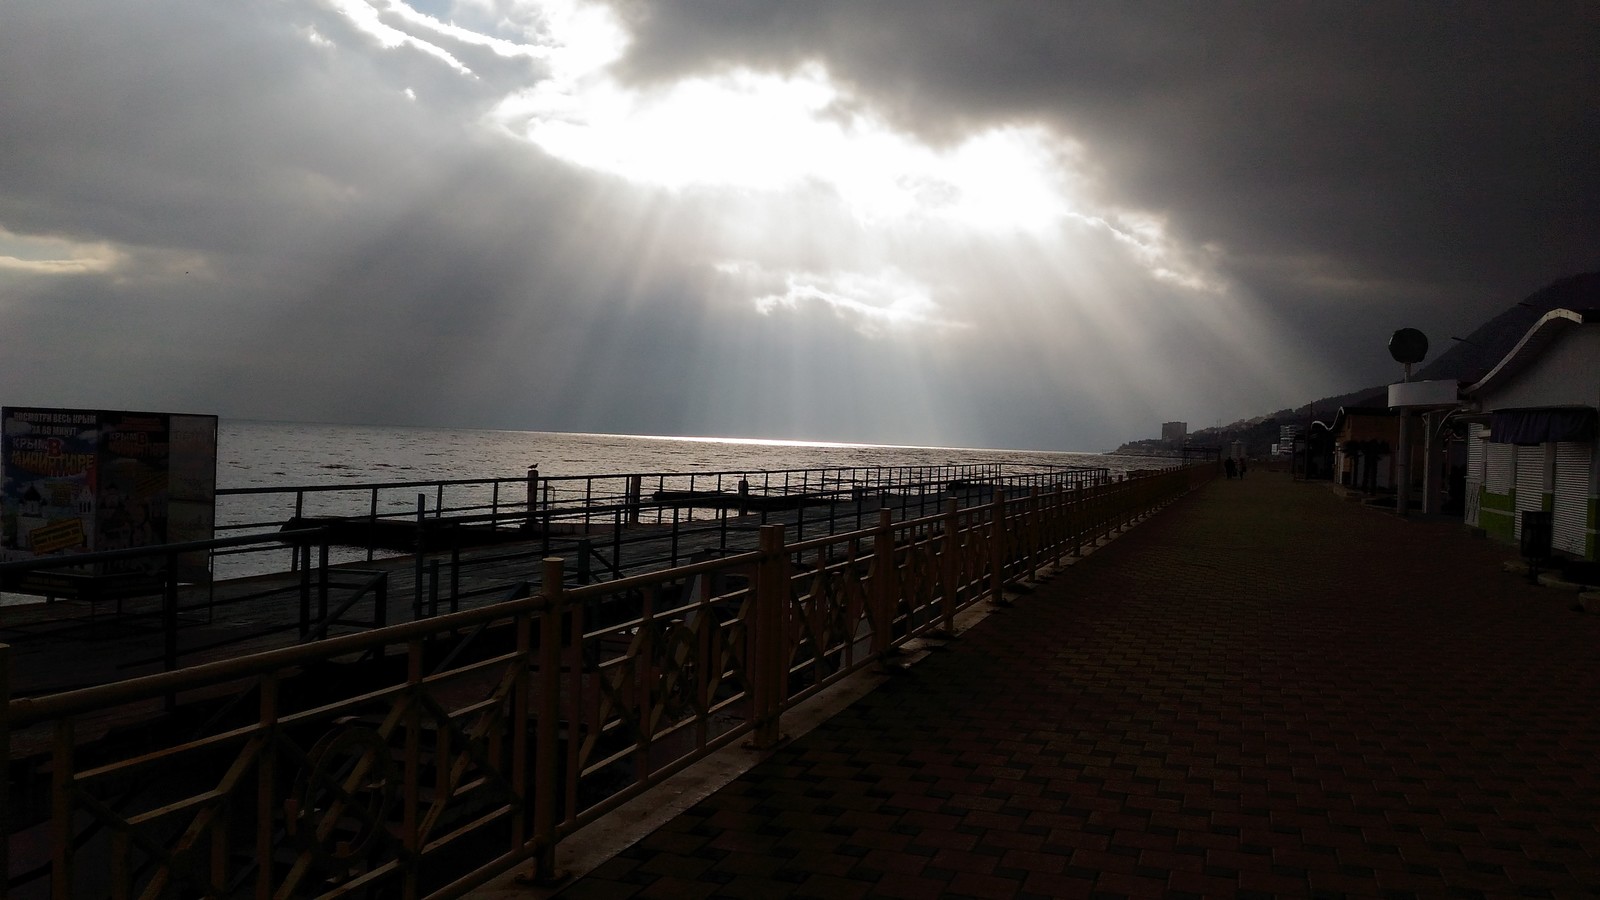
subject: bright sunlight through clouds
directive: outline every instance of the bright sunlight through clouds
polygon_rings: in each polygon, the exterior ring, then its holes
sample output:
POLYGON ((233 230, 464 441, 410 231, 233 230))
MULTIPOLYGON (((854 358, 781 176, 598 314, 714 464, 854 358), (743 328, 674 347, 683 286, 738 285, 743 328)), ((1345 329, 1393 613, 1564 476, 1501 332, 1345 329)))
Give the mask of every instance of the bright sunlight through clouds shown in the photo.
POLYGON ((1383 382, 1394 368, 1382 342, 1398 326, 1458 334, 1554 277, 1595 269, 1591 198, 1600 172, 1569 149, 1595 143, 1596 120, 1581 88, 1597 83, 1581 4, 1504 4, 1468 22, 1438 4, 1189 4, 815 0, 77 0, 0 4, 0 308, 8 341, 0 377, 19 404, 178 409, 272 419, 1102 450, 1173 420, 1222 423, 1383 382))
POLYGON ((764 73, 742 69, 645 89, 626 88, 593 71, 566 90, 552 83, 506 101, 497 113, 503 122, 554 155, 638 182, 676 189, 704 186, 778 192, 809 185, 830 190, 864 222, 930 217, 993 230, 1043 230, 1074 211, 1061 162, 1070 160, 1072 148, 1038 128, 1006 128, 982 132, 951 148, 933 148, 896 131, 841 91, 821 65, 811 63, 792 73, 764 73))
POLYGON ((387 48, 414 48, 478 85, 485 124, 573 166, 608 177, 711 218, 697 264, 714 273, 717 287, 766 316, 825 317, 869 339, 958 334, 999 314, 1010 314, 1023 331, 1068 328, 1065 309, 1088 305, 1075 319, 1100 321, 1111 333, 1140 327, 1111 297, 1139 279, 1194 299, 1189 316, 1215 307, 1198 299, 1228 292, 1210 249, 1188 247, 1170 235, 1160 214, 1121 208, 1105 197, 1087 146, 1043 122, 1021 121, 988 125, 938 144, 897 126, 816 59, 779 70, 725 65, 669 80, 634 83, 620 78, 615 67, 628 51, 630 35, 608 8, 575 0, 456 5, 474 27, 438 18, 397 0, 333 0, 349 21, 387 48), (1036 287, 1017 288, 1018 270, 1042 255, 1058 261, 1035 269, 1036 287), (495 65, 492 58, 527 60, 522 68, 495 65), (999 270, 1006 274, 985 284, 977 272, 999 270))

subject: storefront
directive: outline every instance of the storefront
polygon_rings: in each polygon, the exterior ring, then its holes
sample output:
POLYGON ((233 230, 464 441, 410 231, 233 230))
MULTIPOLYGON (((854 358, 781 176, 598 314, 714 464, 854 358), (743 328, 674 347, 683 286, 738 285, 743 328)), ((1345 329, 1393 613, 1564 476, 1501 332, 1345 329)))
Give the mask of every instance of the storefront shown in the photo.
POLYGON ((1596 439, 1600 416, 1600 312, 1557 309, 1545 314, 1494 369, 1462 393, 1473 409, 1469 430, 1467 523, 1503 540, 1521 540, 1525 512, 1543 512, 1551 515, 1551 549, 1566 556, 1595 560, 1597 458, 1596 439))

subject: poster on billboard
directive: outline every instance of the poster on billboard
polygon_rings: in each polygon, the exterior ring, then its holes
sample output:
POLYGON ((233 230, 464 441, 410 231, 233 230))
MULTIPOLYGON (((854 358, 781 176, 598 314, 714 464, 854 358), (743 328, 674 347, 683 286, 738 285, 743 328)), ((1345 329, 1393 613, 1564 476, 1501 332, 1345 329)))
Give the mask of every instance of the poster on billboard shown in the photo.
POLYGON ((98 412, 87 411, 6 408, 0 415, 3 429, 0 451, 3 456, 3 490, 0 494, 0 526, 5 560, 94 551, 99 431, 98 412))
MULTIPOLYGON (((217 417, 143 412, 8 407, 0 411, 0 559, 17 560, 64 556, 210 539, 214 529, 217 417)), ((104 575, 127 571, 149 571, 164 564, 158 556, 98 565, 80 574, 104 575)), ((180 580, 195 581, 210 577, 204 552, 179 559, 180 580)), ((9 585, 10 589, 26 591, 26 585, 9 585)))

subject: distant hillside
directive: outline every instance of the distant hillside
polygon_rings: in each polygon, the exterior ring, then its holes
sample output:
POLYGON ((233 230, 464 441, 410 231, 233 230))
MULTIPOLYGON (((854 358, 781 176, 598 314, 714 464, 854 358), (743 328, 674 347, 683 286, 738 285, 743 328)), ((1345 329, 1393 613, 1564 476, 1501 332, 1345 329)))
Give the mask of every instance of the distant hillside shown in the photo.
MULTIPOLYGON (((1517 303, 1456 342, 1447 337, 1429 340, 1436 356, 1412 374, 1416 380, 1455 379, 1467 385, 1479 380, 1514 347, 1538 318, 1555 308, 1582 309, 1600 308, 1600 272, 1589 272, 1560 279, 1517 303)), ((1387 385, 1379 385, 1336 396, 1325 397, 1300 406, 1217 427, 1201 429, 1189 435, 1192 443, 1223 446, 1242 440, 1251 455, 1265 455, 1278 439, 1280 424, 1305 425, 1313 419, 1331 423, 1339 407, 1382 406, 1387 404, 1387 385)))

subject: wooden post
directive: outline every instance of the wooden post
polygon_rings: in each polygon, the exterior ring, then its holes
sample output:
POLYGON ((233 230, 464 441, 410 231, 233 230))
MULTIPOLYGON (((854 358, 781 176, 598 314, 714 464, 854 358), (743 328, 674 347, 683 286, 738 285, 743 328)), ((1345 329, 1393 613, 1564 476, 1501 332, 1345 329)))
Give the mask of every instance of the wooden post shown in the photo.
POLYGON ((1084 489, 1081 483, 1074 487, 1069 503, 1066 519, 1072 546, 1071 554, 1075 557, 1081 556, 1082 550, 1084 495, 1084 489))
POLYGON ((880 507, 878 524, 874 535, 871 589, 868 594, 873 628, 871 651, 880 660, 891 652, 892 626, 893 614, 896 597, 896 577, 894 555, 894 537, 892 529, 892 510, 880 507))
POLYGON ((946 499, 943 520, 943 531, 939 559, 941 577, 943 584, 940 601, 941 625, 941 637, 951 638, 956 636, 954 617, 959 598, 957 581, 959 577, 959 523, 958 502, 954 497, 946 499))
POLYGON ((50 842, 52 859, 51 870, 52 900, 66 900, 72 896, 72 862, 73 848, 72 807, 73 755, 75 740, 73 722, 69 717, 57 721, 52 765, 50 842))
POLYGON ((1040 565, 1040 556, 1043 548, 1042 505, 1040 488, 1035 485, 1030 488, 1026 519, 1027 546, 1026 550, 1028 577, 1030 581, 1037 580, 1040 565))
POLYGON ((514 625, 517 666, 507 724, 508 734, 511 747, 511 778, 513 794, 522 807, 513 818, 510 850, 519 850, 527 843, 534 789, 530 783, 528 762, 529 744, 528 735, 530 714, 533 706, 532 677, 532 612, 522 611, 516 614, 514 625))
POLYGON ((1006 505, 1003 486, 997 483, 991 509, 990 548, 991 575, 990 602, 1004 606, 1005 555, 1006 505))
MULTIPOLYGON (((275 835, 276 775, 271 753, 265 753, 263 759, 256 763, 257 795, 255 849, 258 861, 271 860, 275 835)), ((279 673, 272 673, 260 679, 258 714, 258 739, 268 743, 274 736, 279 719, 279 673)), ((257 872, 255 897, 270 898, 274 892, 275 865, 260 864, 257 872)))
POLYGON ((421 738, 423 719, 422 697, 424 690, 424 643, 419 637, 407 641, 407 704, 404 715, 403 769, 401 843, 404 850, 401 860, 403 874, 402 895, 406 900, 413 900, 419 895, 420 859, 423 843, 419 830, 421 819, 421 774, 423 764, 421 738))
MULTIPOLYGON (((0 875, 9 876, 10 869, 9 851, 12 811, 9 794, 10 730, 9 708, 10 696, 10 646, 0 642, 0 763, 7 767, 0 773, 0 839, 0 862, 0 875)), ((5 881, 0 880, 0 897, 6 896, 5 881)))
MULTIPOLYGON (((562 616, 565 611, 564 559, 547 557, 543 562, 542 598, 546 601, 539 623, 539 675, 541 687, 535 726, 534 821, 534 839, 537 850, 535 879, 537 883, 550 884, 560 879, 555 864, 558 818, 557 798, 561 790, 558 753, 561 677, 562 616)), ((569 740, 579 740, 575 726, 569 733, 569 740)))
POLYGON ((1062 506, 1064 498, 1063 487, 1058 483, 1046 492, 1044 503, 1045 540, 1049 565, 1058 563, 1063 555, 1062 545, 1064 541, 1064 531, 1061 518, 1062 506))
POLYGON ((782 741, 780 722, 781 698, 787 665, 783 657, 783 623, 789 588, 783 524, 762 525, 759 533, 761 555, 747 636, 747 654, 752 688, 751 711, 753 737, 750 746, 759 750, 770 749, 782 741))

